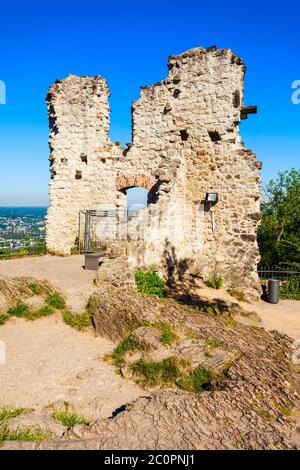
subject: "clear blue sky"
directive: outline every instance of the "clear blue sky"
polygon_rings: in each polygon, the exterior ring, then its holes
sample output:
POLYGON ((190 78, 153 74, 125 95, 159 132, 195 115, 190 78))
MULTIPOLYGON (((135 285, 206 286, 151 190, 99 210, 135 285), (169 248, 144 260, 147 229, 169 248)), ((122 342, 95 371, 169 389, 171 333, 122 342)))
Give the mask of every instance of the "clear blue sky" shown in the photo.
POLYGON ((166 0, 143 2, 110 0, 105 2, 89 0, 81 1, 55 1, 48 2, 3 2, 1 6, 0 48, 0 79, 7 83, 7 105, 0 105, 0 205, 43 205, 48 203, 48 128, 45 98, 47 89, 52 82, 69 74, 99 74, 107 78, 111 93, 111 138, 123 142, 130 141, 131 131, 130 109, 132 100, 139 97, 139 86, 154 83, 167 75, 167 57, 196 46, 210 46, 229 47, 243 58, 247 64, 246 85, 246 103, 259 105, 259 114, 252 116, 241 124, 241 133, 247 146, 255 151, 258 159, 264 162, 262 174, 265 183, 279 171, 300 166, 300 107, 291 103, 291 82, 300 79, 300 7, 298 2, 285 1, 281 4, 267 1, 238 1, 166 0))

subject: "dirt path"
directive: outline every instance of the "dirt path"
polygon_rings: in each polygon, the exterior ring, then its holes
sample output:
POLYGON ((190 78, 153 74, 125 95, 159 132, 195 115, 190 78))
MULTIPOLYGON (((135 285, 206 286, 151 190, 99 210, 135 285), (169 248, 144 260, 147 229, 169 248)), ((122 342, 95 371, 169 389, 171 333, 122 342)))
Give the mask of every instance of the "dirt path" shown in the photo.
POLYGON ((122 378, 116 374, 112 367, 100 358, 113 349, 113 344, 104 338, 96 337, 90 332, 85 333, 79 332, 64 324, 59 316, 30 322, 22 319, 12 319, 0 328, 0 339, 6 343, 6 365, 0 365, 0 405, 7 404, 22 407, 31 407, 38 409, 60 400, 66 400, 74 404, 77 410, 90 418, 107 417, 117 408, 143 394, 142 390, 133 383, 122 378))
POLYGON ((65 294, 68 305, 74 311, 80 313, 85 306, 88 299, 94 290, 93 281, 95 277, 95 271, 87 271, 83 268, 84 262, 84 256, 78 255, 67 257, 50 256, 46 255, 41 257, 35 257, 0 261, 0 274, 5 276, 14 277, 20 276, 31 277, 41 280, 48 280, 54 286, 62 290, 65 294))
POLYGON ((268 330, 276 330, 295 339, 300 339, 300 301, 290 300, 282 300, 277 304, 271 304, 262 300, 254 303, 240 302, 228 294, 224 288, 218 290, 206 287, 202 282, 199 282, 199 286, 193 290, 199 297, 211 301, 216 299, 225 301, 238 303, 242 308, 248 311, 256 312, 262 320, 262 326, 268 330))

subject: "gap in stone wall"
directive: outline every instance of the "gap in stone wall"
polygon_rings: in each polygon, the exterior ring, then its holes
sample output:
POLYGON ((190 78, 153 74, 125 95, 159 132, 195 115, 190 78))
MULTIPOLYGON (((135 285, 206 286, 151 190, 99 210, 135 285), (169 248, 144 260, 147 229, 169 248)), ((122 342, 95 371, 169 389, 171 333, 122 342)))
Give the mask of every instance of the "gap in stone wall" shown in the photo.
POLYGON ((145 207, 147 207, 148 203, 148 190, 144 188, 140 187, 134 187, 126 190, 127 214, 128 213, 129 218, 133 216, 135 212, 145 207))

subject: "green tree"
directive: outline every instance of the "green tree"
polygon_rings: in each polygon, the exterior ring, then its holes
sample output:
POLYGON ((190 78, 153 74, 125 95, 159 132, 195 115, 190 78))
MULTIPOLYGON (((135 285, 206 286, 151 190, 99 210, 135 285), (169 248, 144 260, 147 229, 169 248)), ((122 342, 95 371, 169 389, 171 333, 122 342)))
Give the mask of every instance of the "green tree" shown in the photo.
POLYGON ((300 265, 300 170, 292 169, 289 171, 283 172, 279 172, 276 180, 271 180, 266 189, 266 197, 261 207, 262 213, 262 221, 258 233, 258 240, 260 251, 262 264, 276 265, 281 264, 300 265))

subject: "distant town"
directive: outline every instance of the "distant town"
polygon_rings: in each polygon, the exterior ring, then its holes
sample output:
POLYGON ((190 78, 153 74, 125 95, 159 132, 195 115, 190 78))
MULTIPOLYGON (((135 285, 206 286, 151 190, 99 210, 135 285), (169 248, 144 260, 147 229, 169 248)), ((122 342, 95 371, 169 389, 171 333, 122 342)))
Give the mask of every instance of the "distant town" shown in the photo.
POLYGON ((47 208, 45 207, 0 207, 0 256, 35 254, 43 253, 45 249, 45 219, 47 208))

